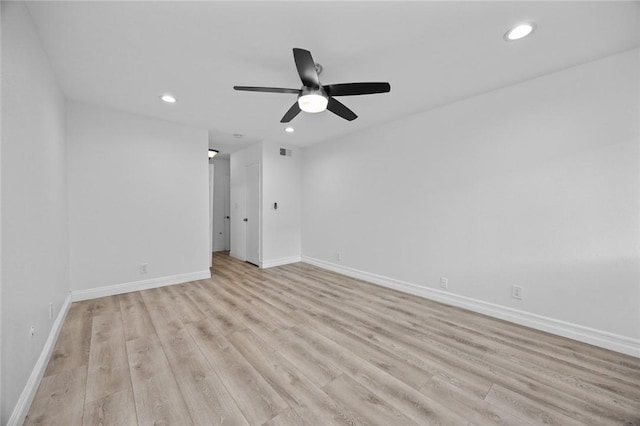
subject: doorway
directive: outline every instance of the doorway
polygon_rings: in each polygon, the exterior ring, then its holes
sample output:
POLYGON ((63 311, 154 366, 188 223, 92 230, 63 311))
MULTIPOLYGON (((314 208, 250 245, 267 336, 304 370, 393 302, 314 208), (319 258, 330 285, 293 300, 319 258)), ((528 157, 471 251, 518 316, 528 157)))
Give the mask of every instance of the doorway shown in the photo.
POLYGON ((230 204, 229 161, 225 159, 214 159, 211 164, 215 164, 213 184, 214 189, 213 194, 213 202, 212 249, 213 252, 228 251, 230 246, 230 204))

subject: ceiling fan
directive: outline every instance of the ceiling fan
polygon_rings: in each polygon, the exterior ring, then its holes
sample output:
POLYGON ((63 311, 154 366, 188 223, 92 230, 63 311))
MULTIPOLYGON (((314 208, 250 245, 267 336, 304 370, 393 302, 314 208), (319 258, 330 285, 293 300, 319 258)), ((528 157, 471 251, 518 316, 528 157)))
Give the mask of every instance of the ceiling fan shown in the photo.
POLYGON ((322 85, 319 80, 319 75, 322 71, 322 66, 315 63, 310 52, 299 48, 293 48, 293 54, 297 70, 303 84, 302 89, 242 86, 234 86, 234 90, 260 92, 294 94, 298 95, 298 99, 279 121, 283 123, 288 123, 302 111, 313 113, 321 112, 327 109, 337 115, 349 121, 356 119, 358 115, 333 97, 384 93, 390 91, 390 84, 381 82, 368 82, 322 85))

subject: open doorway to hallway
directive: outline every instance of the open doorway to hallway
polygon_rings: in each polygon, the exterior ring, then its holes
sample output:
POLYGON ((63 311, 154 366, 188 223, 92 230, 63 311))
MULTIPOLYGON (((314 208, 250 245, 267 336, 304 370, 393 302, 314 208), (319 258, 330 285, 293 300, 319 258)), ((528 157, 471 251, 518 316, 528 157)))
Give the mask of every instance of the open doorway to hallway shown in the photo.
POLYGON ((213 198, 212 209, 213 213, 212 234, 212 252, 228 251, 230 247, 230 164, 228 159, 220 158, 222 159, 215 158, 209 162, 214 165, 213 188, 213 198))

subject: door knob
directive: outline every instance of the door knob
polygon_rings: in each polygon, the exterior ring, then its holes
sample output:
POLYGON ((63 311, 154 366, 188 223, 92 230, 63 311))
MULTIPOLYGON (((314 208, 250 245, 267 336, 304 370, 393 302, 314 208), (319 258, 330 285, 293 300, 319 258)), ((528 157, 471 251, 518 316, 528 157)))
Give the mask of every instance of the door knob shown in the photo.
POLYGON ((244 218, 243 220, 244 222, 248 222, 248 218, 244 218))
POLYGON ((230 219, 230 216, 226 216, 226 219, 230 219))

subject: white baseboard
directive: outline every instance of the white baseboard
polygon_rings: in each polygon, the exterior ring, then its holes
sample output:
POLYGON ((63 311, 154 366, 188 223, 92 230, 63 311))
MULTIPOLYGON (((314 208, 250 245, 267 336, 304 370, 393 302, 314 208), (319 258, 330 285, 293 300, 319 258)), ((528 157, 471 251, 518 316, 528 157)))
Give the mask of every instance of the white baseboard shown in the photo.
POLYGON ((640 358, 640 339, 635 339, 531 313, 462 296, 374 274, 307 256, 302 256, 302 261, 318 267, 375 284, 446 304, 467 309, 476 312, 568 338, 625 354, 640 358))
POLYGON ((302 258, 299 256, 289 256, 291 257, 286 257, 262 261, 260 265, 261 268, 269 268, 288 264, 300 262, 302 258))
POLYGON ((45 371, 50 359, 54 347, 72 301, 69 294, 63 304, 52 326, 51 330, 39 357, 15 406, 11 416, 8 421, 7 426, 13 426, 22 425, 27 415, 45 371))
POLYGON ((168 276, 144 280, 100 287, 91 289, 71 291, 71 299, 73 302, 93 299, 103 297, 160 287, 198 280, 211 278, 211 274, 209 270, 195 272, 168 276))

